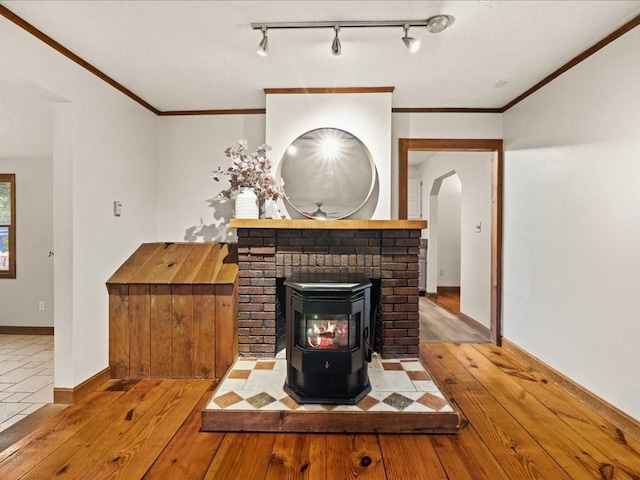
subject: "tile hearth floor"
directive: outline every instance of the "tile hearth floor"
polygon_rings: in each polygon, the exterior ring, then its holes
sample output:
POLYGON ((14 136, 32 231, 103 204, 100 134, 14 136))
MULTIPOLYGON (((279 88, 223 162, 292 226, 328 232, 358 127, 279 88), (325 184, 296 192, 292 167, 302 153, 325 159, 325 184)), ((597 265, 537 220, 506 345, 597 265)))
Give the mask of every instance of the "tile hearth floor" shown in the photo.
POLYGON ((453 409, 418 359, 381 359, 378 355, 374 355, 368 369, 369 380, 373 389, 356 405, 298 404, 282 390, 286 374, 286 360, 282 351, 276 359, 257 359, 239 358, 222 380, 204 411, 217 415, 226 411, 238 414, 256 412, 288 413, 319 412, 346 413, 389 413, 409 415, 424 414, 454 414, 453 409))

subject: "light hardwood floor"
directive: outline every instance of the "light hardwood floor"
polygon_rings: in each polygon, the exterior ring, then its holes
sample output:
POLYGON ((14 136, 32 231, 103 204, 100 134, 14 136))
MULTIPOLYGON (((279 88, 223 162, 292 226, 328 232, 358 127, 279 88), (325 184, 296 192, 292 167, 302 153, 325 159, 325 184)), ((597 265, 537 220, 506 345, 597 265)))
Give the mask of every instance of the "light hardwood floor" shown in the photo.
POLYGON ((211 433, 199 432, 201 409, 211 394, 212 382, 203 380, 150 380, 107 383, 101 390, 50 418, 0 454, 0 475, 1 479, 118 478, 127 480, 148 479, 231 479, 251 480, 258 479, 450 479, 454 480, 545 479, 627 479, 640 479, 640 442, 630 437, 558 388, 503 349, 489 344, 421 344, 421 355, 427 368, 464 418, 458 435, 291 434, 211 433))
POLYGON ((467 342, 486 342, 490 340, 458 319, 458 317, 425 297, 420 297, 419 303, 420 341, 429 343, 450 342, 458 343, 467 342))

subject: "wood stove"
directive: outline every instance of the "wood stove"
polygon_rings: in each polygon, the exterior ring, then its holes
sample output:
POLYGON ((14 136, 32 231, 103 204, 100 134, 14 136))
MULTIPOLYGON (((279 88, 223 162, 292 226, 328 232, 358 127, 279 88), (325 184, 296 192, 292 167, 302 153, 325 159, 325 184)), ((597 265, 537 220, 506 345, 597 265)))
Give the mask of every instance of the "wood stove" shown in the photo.
POLYGON ((371 327, 371 281, 363 274, 309 273, 294 273, 284 283, 286 290, 285 312, 286 320, 286 344, 287 374, 284 390, 299 403, 356 404, 371 390, 367 371, 373 347, 373 331, 371 327))

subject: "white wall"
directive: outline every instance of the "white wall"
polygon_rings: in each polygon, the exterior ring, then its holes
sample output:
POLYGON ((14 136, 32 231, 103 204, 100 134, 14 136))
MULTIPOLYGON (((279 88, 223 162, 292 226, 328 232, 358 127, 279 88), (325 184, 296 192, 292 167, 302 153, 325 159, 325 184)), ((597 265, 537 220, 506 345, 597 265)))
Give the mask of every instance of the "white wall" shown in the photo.
MULTIPOLYGON (((460 222, 460 278, 458 283, 461 287, 461 312, 490 329, 491 283, 491 170, 492 154, 488 152, 430 152, 421 169, 424 194, 423 199, 423 212, 432 212, 432 208, 430 195, 435 180, 454 171, 459 176, 462 186, 460 222), (481 224, 481 233, 476 233, 475 226, 481 224)), ((432 249, 434 242, 430 239, 427 266, 427 291, 435 293, 437 285, 446 285, 439 282, 438 272, 440 268, 436 260, 439 255, 438 247, 432 249)), ((436 226, 428 214, 426 218, 431 226, 436 226)), ((426 238, 431 237, 431 227, 426 230, 426 238)), ((421 151, 409 154, 420 158, 421 151)))
POLYGON ((638 281, 640 262, 640 129, 640 59, 638 52, 640 29, 635 28, 504 113, 505 147, 503 329, 504 336, 606 400, 635 417, 640 419, 640 357, 636 354, 640 337, 638 281))
POLYGON ((461 203, 462 185, 458 176, 454 174, 443 180, 437 196, 438 220, 438 267, 437 286, 460 286, 461 230, 461 203))
POLYGON ((139 244, 157 239, 156 191, 157 127, 156 116, 4 18, 0 18, 0 67, 50 93, 56 104, 53 173, 54 314, 55 338, 55 387, 73 387, 108 366, 108 301, 104 282, 139 244), (112 200, 121 200, 124 205, 124 213, 119 219, 112 216, 112 200))
MULTIPOLYGON (((209 177, 218 165, 229 166, 229 160, 224 154, 224 150, 242 138, 248 139, 251 150, 266 140, 266 115, 226 115, 220 116, 159 117, 158 159, 158 238, 162 241, 235 241, 235 231, 227 226, 233 212, 233 202, 213 202, 215 195, 227 186, 227 180, 223 177, 218 184, 209 177)), ((396 204, 393 218, 397 218, 397 160, 398 138, 412 136, 416 138, 501 138, 501 116, 496 114, 393 114, 392 137, 391 179, 381 176, 380 183, 388 188, 392 203, 396 204)), ((274 148, 268 155, 274 164, 280 158, 274 148)))
POLYGON ((225 169, 231 165, 231 160, 223 154, 226 148, 235 145, 238 140, 248 139, 250 152, 265 142, 265 115, 222 115, 216 116, 163 117, 159 118, 158 207, 159 238, 163 241, 209 241, 223 242, 236 241, 235 230, 228 227, 228 222, 233 216, 234 201, 216 201, 215 196, 229 186, 227 177, 222 176, 217 183, 211 177, 213 171, 220 165, 225 169))
POLYGON ((0 173, 16 173, 16 258, 17 272, 16 279, 0 279, 0 326, 24 326, 45 327, 53 326, 53 258, 48 257, 49 251, 53 250, 53 183, 52 179, 53 167, 52 158, 28 158, 12 159, 0 158, 0 173), (38 302, 44 301, 45 309, 40 312, 38 302))

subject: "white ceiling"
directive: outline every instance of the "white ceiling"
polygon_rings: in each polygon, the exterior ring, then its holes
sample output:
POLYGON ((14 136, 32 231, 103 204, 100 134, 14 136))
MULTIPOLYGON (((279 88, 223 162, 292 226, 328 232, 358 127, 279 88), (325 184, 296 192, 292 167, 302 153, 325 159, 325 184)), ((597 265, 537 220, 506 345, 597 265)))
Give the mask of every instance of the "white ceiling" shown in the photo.
POLYGON ((265 108, 264 87, 308 87, 394 86, 393 107, 444 107, 499 108, 640 13, 640 1, 490 1, 174 1, 19 1, 0 1, 0 3, 162 111, 265 108), (343 53, 339 58, 329 54, 333 30, 273 30, 269 32, 270 49, 268 58, 259 57, 255 51, 262 34, 249 26, 257 22, 425 19, 436 14, 454 15, 455 25, 439 34, 430 34, 423 28, 413 27, 409 34, 422 40, 421 51, 411 55, 401 43, 402 29, 343 29, 340 34, 343 53))

